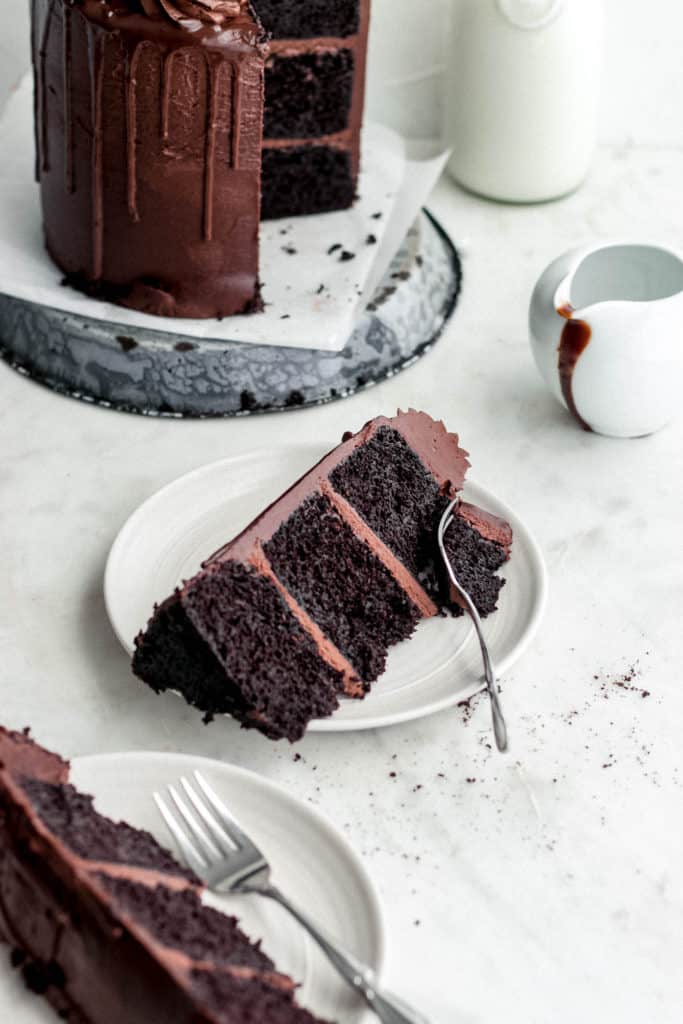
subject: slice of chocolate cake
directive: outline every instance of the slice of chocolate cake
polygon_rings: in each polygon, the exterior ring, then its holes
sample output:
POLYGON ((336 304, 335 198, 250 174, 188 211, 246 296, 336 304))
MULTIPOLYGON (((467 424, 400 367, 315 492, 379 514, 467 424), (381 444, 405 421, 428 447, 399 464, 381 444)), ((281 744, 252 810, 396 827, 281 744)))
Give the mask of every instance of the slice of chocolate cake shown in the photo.
POLYGON ((201 904, 201 883, 147 833, 101 816, 91 800, 68 783, 69 764, 35 744, 28 735, 0 729, 0 938, 10 945, 12 964, 21 970, 28 987, 45 996, 61 1017, 78 1024, 143 1024, 162 1021, 177 1024, 316 1024, 316 1018, 296 1004, 293 980, 279 973, 268 956, 242 933, 236 920, 201 904))
MULTIPOLYGON (((331 715, 342 696, 361 698, 384 670, 389 647, 410 636, 420 620, 448 611, 459 615, 438 555, 436 532, 443 510, 462 487, 469 462, 456 437, 424 413, 413 411, 371 421, 357 435, 350 435, 239 535, 205 562, 201 570, 158 607, 136 644, 132 670, 156 691, 175 690, 210 716, 224 711, 273 738, 300 739, 310 719, 331 715)), ((483 616, 494 612, 503 581, 496 573, 509 557, 513 534, 507 523, 467 503, 460 504, 445 543, 457 573, 483 616)))

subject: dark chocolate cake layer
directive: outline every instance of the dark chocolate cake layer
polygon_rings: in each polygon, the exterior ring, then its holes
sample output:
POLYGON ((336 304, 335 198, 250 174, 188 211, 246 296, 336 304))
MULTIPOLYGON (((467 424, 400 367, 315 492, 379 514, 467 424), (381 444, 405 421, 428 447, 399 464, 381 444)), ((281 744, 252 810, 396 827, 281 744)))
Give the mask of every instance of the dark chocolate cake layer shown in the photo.
POLYGON ((22 972, 27 985, 50 1002, 61 1017, 75 1024, 145 1024, 162 1020, 167 1024, 316 1024, 316 1019, 296 1004, 292 979, 279 974, 266 954, 240 931, 237 921, 201 904, 199 880, 179 865, 150 835, 99 815, 89 798, 68 784, 68 764, 32 742, 26 733, 13 733, 0 728, 0 938, 11 946, 11 963, 22 972))
MULTIPOLYGON (((448 503, 461 490, 469 463, 455 436, 424 413, 410 411, 389 419, 379 417, 341 443, 238 536, 207 560, 200 572, 157 608, 145 631, 137 639, 132 670, 158 692, 172 688, 209 714, 228 711, 248 727, 258 728, 272 738, 300 739, 310 719, 332 714, 340 696, 362 697, 384 670, 389 648, 411 635, 419 620, 446 611, 461 615, 439 557, 436 538, 439 521, 448 503)), ((503 580, 495 574, 508 558, 513 535, 507 522, 462 502, 445 540, 451 559, 482 615, 494 612, 503 580)))
POLYGON ((263 150, 262 173, 263 190, 262 203, 263 219, 272 219, 305 215, 315 211, 329 211, 345 209, 354 202, 356 187, 350 153, 346 150, 323 145, 298 145, 293 147, 267 149, 263 150))

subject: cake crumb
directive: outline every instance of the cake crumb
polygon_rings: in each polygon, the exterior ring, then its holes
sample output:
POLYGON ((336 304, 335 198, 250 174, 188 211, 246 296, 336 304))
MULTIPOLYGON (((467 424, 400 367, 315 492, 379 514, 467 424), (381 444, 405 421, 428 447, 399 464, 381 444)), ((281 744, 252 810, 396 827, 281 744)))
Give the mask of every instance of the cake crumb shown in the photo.
POLYGON ((376 245, 377 243, 377 237, 373 234, 371 233, 367 235, 366 241, 366 245, 376 245))
POLYGON ((372 219, 376 220, 380 220, 382 218, 383 214, 380 210, 379 212, 377 212, 372 215, 372 219))
POLYGON ((289 255, 294 255, 298 253, 298 250, 291 244, 281 247, 283 252, 289 255))
POLYGON ((343 250, 339 258, 339 262, 347 262, 352 260, 356 258, 356 254, 347 250, 343 250))
POLYGON ((334 243, 327 251, 327 255, 331 255, 343 248, 341 243, 334 243))

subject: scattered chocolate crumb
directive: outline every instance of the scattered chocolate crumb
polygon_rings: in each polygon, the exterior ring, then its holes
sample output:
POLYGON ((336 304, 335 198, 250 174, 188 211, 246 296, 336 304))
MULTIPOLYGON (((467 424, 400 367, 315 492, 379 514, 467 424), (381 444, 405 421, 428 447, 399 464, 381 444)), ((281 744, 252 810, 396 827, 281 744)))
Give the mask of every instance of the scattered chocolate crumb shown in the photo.
POLYGON ((418 927, 422 924, 421 923, 420 919, 416 919, 414 922, 414 926, 418 927))
POLYGON ((446 778, 445 774, 443 772, 439 772, 438 774, 437 772, 437 777, 442 778, 446 778))
POLYGON ((137 341, 131 337, 121 335, 116 337, 116 340, 124 352, 128 352, 138 347, 137 341))
POLYGON ((194 350, 196 346, 192 343, 188 341, 182 341, 177 343, 174 347, 175 351, 180 352, 188 352, 194 350))
POLYGON ((283 252, 289 255, 295 255, 298 251, 293 245, 289 244, 290 245, 283 246, 282 249, 283 252))
POLYGON ((372 219, 376 220, 380 220, 382 218, 383 214, 381 211, 377 212, 372 215, 372 219))
POLYGON ((413 788, 413 792, 415 792, 419 791, 423 789, 423 785, 422 784, 418 784, 413 788))
POLYGON ((331 255, 343 248, 341 243, 334 243, 327 251, 327 255, 331 255))
POLYGON ((346 431, 342 436, 342 443, 344 443, 348 441, 353 437, 353 433, 350 431, 346 431))
POLYGON ((367 236, 366 241, 366 245, 376 245, 377 243, 377 239, 375 235, 371 233, 367 236))
POLYGON ((391 778, 395 778, 397 777, 397 773, 395 771, 391 771, 389 774, 390 779, 391 778))
POLYGON ((288 408, 300 406, 304 404, 305 400, 304 394, 299 390, 296 389, 291 391, 286 400, 285 407, 288 408))
POLYGON ((279 318, 282 320, 290 319, 291 318, 289 314, 284 314, 279 318))
POLYGON ((343 250, 339 258, 339 262, 347 262, 355 259, 355 254, 347 250, 343 250))
POLYGON ((319 295, 323 293, 325 289, 325 285, 321 283, 317 290, 316 294, 319 295))
POLYGON ((279 232, 281 236, 282 235, 286 235, 288 233, 289 229, 290 228, 281 228, 279 232))
POLYGON ((475 777, 469 777, 465 779, 467 783, 470 784, 476 783, 476 781, 477 781, 475 777))
POLYGON ((418 254, 415 259, 416 264, 418 267, 422 267, 424 262, 424 260, 422 256, 418 254))
POLYGON ((293 760, 294 762, 298 762, 302 760, 302 755, 298 752, 294 754, 293 760))
MULTIPOLYGON (((609 691, 611 687, 617 687, 622 690, 635 693, 644 699, 651 696, 651 692, 637 685, 633 685, 634 681, 641 674, 636 663, 620 676, 615 678, 609 676, 603 680, 600 687, 602 695, 605 700, 609 699, 609 691)), ((597 674, 593 676, 596 681, 600 678, 597 674)))

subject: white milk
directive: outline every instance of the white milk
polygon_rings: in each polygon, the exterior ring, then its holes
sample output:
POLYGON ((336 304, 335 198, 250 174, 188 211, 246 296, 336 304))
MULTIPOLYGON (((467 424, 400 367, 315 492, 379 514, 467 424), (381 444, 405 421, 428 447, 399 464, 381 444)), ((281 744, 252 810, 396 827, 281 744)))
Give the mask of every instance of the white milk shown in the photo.
POLYGON ((514 202, 536 202, 555 198, 576 189, 587 174, 596 143, 603 34, 602 0, 453 0, 452 40, 447 59, 446 134, 454 150, 448 169, 456 180, 470 190, 495 199, 514 202))

